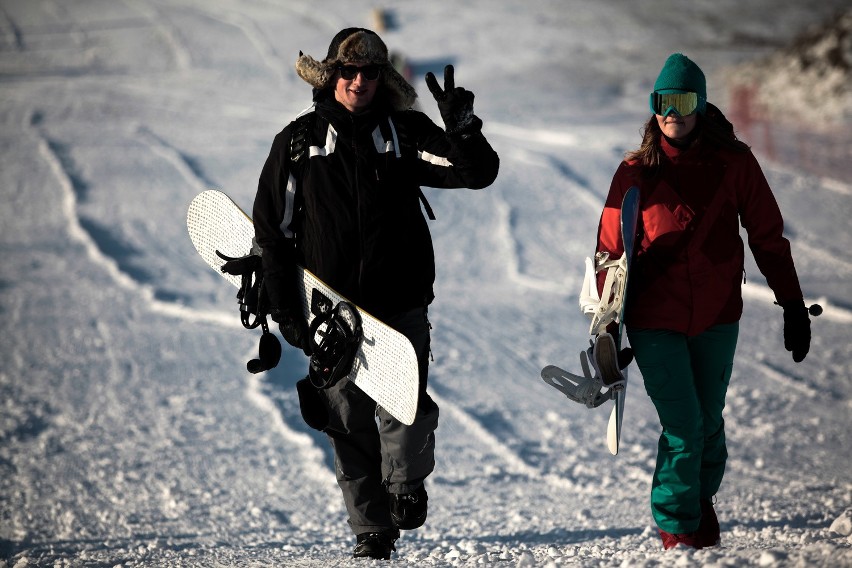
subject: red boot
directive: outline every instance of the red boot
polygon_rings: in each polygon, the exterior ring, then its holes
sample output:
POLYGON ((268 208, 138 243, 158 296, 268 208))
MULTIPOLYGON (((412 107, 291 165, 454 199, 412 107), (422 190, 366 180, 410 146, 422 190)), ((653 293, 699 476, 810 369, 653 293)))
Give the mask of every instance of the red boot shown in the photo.
POLYGON ((682 545, 696 549, 701 548, 696 537, 697 533, 681 534, 674 534, 666 532, 658 528, 663 543, 664 549, 668 550, 677 546, 682 545))

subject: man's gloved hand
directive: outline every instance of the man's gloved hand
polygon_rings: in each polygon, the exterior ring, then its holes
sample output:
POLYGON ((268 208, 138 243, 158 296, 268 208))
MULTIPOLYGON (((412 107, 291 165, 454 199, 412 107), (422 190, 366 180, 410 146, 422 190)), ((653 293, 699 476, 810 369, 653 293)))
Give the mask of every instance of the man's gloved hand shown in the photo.
POLYGON ((784 323, 784 343, 785 349, 792 352, 793 360, 798 363, 804 360, 809 350, 811 339, 811 329, 808 309, 805 306, 803 299, 799 299, 782 303, 784 323))
POLYGON ((440 113, 444 122, 447 135, 458 135, 471 134, 480 130, 482 125, 482 121, 473 114, 473 108, 474 94, 460 87, 455 87, 454 76, 454 69, 452 65, 447 65, 444 70, 444 89, 440 87, 433 73, 428 72, 425 77, 426 83, 430 91, 437 102, 440 113))
POLYGON ((302 350, 307 356, 311 356, 311 351, 308 326, 301 314, 292 309, 285 309, 273 308, 270 312, 271 319, 279 324, 279 330, 287 343, 302 350))

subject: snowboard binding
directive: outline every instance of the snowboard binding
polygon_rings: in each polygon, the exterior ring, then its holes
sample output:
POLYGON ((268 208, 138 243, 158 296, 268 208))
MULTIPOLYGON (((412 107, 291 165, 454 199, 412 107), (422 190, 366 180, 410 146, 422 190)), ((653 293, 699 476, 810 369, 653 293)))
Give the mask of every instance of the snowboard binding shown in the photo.
POLYGON ((329 388, 352 371, 357 351, 363 339, 363 332, 361 318, 356 307, 348 301, 341 301, 332 309, 327 309, 312 320, 309 330, 309 339, 312 350, 309 367, 309 378, 314 387, 321 389, 329 388))
POLYGON ((240 305, 242 325, 247 329, 253 329, 261 325, 261 319, 265 319, 266 311, 261 309, 262 285, 262 261, 261 256, 253 251, 243 257, 228 257, 216 249, 215 254, 226 262, 220 267, 221 272, 240 277, 241 285, 237 293, 237 299, 240 305), (251 318, 252 314, 255 318, 251 318))
POLYGON ((541 376, 547 383, 561 391, 570 399, 591 408, 596 408, 605 402, 616 398, 617 394, 625 390, 627 379, 623 371, 633 359, 631 348, 618 350, 616 337, 606 329, 610 326, 620 325, 626 290, 627 272, 627 254, 616 260, 610 260, 609 253, 596 253, 595 259, 585 258, 585 274, 579 298, 580 311, 591 320, 589 331, 591 336, 589 348, 580 353, 582 376, 571 373, 554 366, 549 366, 542 370, 541 376), (604 272, 602 293, 598 293, 598 275, 604 272))
POLYGON ((610 333, 604 332, 597 335, 587 351, 591 351, 593 365, 596 375, 605 387, 615 390, 623 389, 626 383, 626 378, 622 370, 626 368, 632 358, 632 352, 629 352, 629 358, 625 362, 626 357, 619 352, 616 346, 614 337, 610 333))
POLYGON ((609 253, 598 253, 595 256, 594 262, 591 258, 585 258, 585 266, 586 270, 582 287, 579 298, 579 304, 582 313, 591 319, 589 334, 594 336, 603 332, 609 324, 618 319, 624 300, 626 284, 627 264, 626 255, 622 255, 618 260, 609 260, 609 253), (598 272, 605 272, 602 294, 598 294, 597 282, 598 272))
POLYGON ((237 299, 240 305, 241 321, 244 328, 249 329, 254 329, 260 326, 263 332, 259 344, 259 358, 247 361, 247 370, 254 374, 269 370, 277 366, 281 356, 282 350, 280 342, 274 334, 269 331, 267 320, 266 298, 263 289, 262 264, 261 256, 253 250, 249 254, 242 257, 229 257, 216 250, 215 254, 225 261, 220 270, 225 273, 241 277, 241 285, 237 294, 237 299))
POLYGON ((622 365, 612 336, 605 332, 596 337, 594 341, 590 341, 590 347, 580 353, 581 366, 583 371, 582 376, 565 371, 553 365, 543 368, 541 375, 545 382, 556 388, 572 400, 584 405, 588 408, 597 408, 605 402, 614 399, 617 393, 626 387, 626 378, 621 370, 628 365, 622 365))
POLYGON ((542 379, 572 400, 591 408, 596 408, 608 400, 614 401, 607 427, 607 447, 613 455, 618 455, 627 385, 627 367, 633 359, 632 348, 621 348, 624 331, 624 321, 630 264, 636 252, 637 239, 641 239, 640 220, 640 189, 632 185, 623 196, 621 209, 619 213, 621 240, 623 252, 618 259, 613 260, 609 252, 599 250, 593 258, 585 258, 585 274, 579 298, 580 311, 592 320, 589 329, 590 347, 580 353, 583 375, 577 375, 553 365, 543 368, 541 372, 542 379))

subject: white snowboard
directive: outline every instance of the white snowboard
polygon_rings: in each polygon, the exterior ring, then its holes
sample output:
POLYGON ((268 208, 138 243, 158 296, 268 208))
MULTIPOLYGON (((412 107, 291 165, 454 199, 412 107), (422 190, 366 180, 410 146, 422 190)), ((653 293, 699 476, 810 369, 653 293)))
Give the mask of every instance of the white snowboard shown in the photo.
MULTIPOLYGON (((357 353, 349 379, 392 415, 406 425, 413 423, 417 407, 419 388, 418 364, 414 348, 406 337, 358 307, 362 322, 364 339, 357 353)), ((240 277, 222 273, 220 269, 225 261, 217 255, 216 250, 228 257, 241 257, 251 252, 254 235, 252 219, 223 192, 208 189, 196 196, 190 204, 187 215, 187 228, 195 248, 207 264, 239 289, 241 282, 240 277)), ((330 301, 332 307, 344 298, 306 269, 298 267, 304 314, 309 325, 315 316, 310 306, 319 299, 319 294, 330 301)))

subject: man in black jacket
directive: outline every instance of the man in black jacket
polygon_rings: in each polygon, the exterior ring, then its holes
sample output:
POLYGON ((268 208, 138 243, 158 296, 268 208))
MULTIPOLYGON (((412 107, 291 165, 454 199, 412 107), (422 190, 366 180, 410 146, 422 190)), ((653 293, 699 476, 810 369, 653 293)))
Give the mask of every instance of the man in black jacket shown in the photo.
POLYGON ((338 478, 349 516, 349 524, 358 539, 353 556, 389 559, 400 530, 412 530, 425 523, 427 498, 424 481, 434 468, 434 434, 438 420, 438 407, 426 392, 430 339, 427 309, 434 296, 435 261, 431 238, 420 200, 431 213, 420 186, 477 189, 489 186, 496 177, 500 160, 481 132, 482 121, 473 114, 473 93, 454 85, 453 66, 446 66, 443 90, 430 72, 425 80, 437 102, 446 129, 441 129, 422 113, 411 109, 417 93, 389 62, 388 49, 376 33, 362 28, 347 28, 333 37, 326 59, 319 61, 301 53, 296 64, 297 74, 312 86, 314 105, 277 135, 262 172, 253 210, 257 242, 263 249, 264 278, 272 315, 288 343, 309 351, 306 328, 296 290, 295 265, 301 264, 350 300, 410 338, 418 357, 420 386, 417 415, 412 426, 404 426, 345 378, 328 388, 317 389, 306 379, 298 384, 302 414, 310 425, 327 433, 334 451, 338 478))

